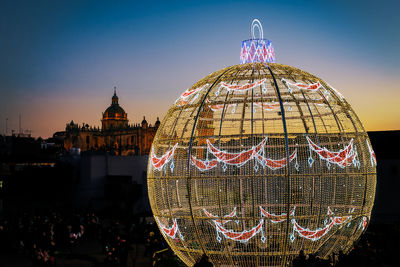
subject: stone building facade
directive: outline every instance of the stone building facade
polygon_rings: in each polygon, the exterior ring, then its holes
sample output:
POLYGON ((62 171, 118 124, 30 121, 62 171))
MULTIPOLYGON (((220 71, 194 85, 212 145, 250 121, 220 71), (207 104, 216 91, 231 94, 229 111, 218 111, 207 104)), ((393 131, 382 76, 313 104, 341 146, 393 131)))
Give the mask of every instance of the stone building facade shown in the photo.
POLYGON ((102 115, 102 125, 101 129, 97 127, 92 127, 86 124, 79 125, 72 121, 66 125, 64 143, 64 147, 68 152, 72 149, 78 149, 81 151, 101 151, 108 152, 115 155, 144 155, 149 154, 152 142, 160 123, 159 119, 155 122, 154 126, 150 125, 144 117, 141 124, 129 124, 127 114, 122 107, 118 104, 119 99, 114 89, 114 94, 112 98, 112 102, 102 115))

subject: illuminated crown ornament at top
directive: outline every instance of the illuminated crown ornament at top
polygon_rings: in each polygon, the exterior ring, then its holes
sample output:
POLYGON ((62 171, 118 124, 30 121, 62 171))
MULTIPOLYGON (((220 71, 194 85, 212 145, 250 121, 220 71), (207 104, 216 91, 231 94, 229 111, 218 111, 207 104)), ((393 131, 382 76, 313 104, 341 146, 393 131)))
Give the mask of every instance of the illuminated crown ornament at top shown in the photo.
MULTIPOLYGON (((369 221, 374 200, 376 183, 376 158, 367 134, 358 117, 344 97, 336 90, 319 77, 290 66, 265 61, 267 57, 261 57, 259 52, 246 52, 242 62, 251 62, 224 68, 205 77, 183 92, 169 110, 159 127, 154 139, 148 165, 148 190, 151 207, 158 226, 166 241, 183 262, 191 267, 205 253, 216 266, 288 266, 302 249, 306 255, 312 253, 323 258, 342 250, 346 253, 365 230, 369 221)), ((261 39, 244 41, 243 47, 254 47, 254 51, 258 51, 263 36, 261 24, 256 20, 252 23, 253 38, 255 28, 259 29, 261 39)), ((273 60, 273 51, 269 41, 264 41, 265 47, 272 51, 268 60, 273 60)))
POLYGON ((240 59, 240 64, 257 62, 266 63, 275 63, 275 56, 274 49, 272 45, 271 41, 263 38, 263 30, 261 22, 257 19, 254 19, 251 25, 251 39, 246 40, 242 41, 240 59), (258 29, 261 38, 255 38, 255 29, 258 29))

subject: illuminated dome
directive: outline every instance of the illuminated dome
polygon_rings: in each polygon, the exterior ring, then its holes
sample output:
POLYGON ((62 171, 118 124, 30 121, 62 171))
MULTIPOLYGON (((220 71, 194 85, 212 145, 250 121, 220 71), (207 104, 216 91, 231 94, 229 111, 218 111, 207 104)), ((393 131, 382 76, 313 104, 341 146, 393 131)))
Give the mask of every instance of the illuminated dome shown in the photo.
POLYGON ((112 98, 112 102, 110 106, 107 108, 103 114, 102 123, 102 129, 105 130, 113 129, 117 128, 126 127, 128 124, 127 114, 124 110, 119 104, 118 102, 119 98, 116 94, 116 89, 114 86, 114 94, 112 98))
POLYGON ((233 66, 214 72, 197 82, 180 96, 162 121, 154 140, 148 168, 148 187, 151 206, 158 225, 167 242, 178 256, 188 265, 192 265, 205 253, 216 266, 269 266, 288 265, 301 250, 325 258, 333 252, 347 252, 365 230, 370 217, 375 195, 376 177, 376 160, 366 131, 352 108, 340 93, 320 78, 296 68, 276 63, 262 63, 258 61, 233 66))

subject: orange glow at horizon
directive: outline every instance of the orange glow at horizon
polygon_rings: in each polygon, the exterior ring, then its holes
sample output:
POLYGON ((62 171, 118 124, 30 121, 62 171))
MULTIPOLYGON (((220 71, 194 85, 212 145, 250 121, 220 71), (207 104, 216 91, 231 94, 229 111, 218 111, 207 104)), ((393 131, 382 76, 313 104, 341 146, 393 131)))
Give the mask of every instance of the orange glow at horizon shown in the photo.
MULTIPOLYGON (((22 129, 33 129, 32 135, 36 137, 40 136, 44 138, 52 136, 53 133, 65 130, 65 125, 72 120, 80 125, 84 123, 92 126, 101 128, 102 113, 111 103, 111 96, 103 94, 101 96, 89 97, 63 97, 60 104, 49 98, 46 105, 41 105, 40 101, 32 101, 22 114, 22 129)), ((363 85, 352 84, 346 83, 346 87, 344 90, 339 90, 345 97, 347 101, 351 104, 367 131, 375 131, 396 130, 400 130, 400 119, 398 101, 400 98, 400 93, 394 92, 391 97, 383 98, 379 98, 374 91, 365 91, 360 96, 360 92, 364 89, 363 85), (352 88, 351 92, 346 88, 352 88)), ((153 125, 158 117, 162 120, 168 109, 173 103, 176 97, 169 96, 161 97, 156 101, 150 94, 146 97, 141 97, 141 101, 135 101, 130 95, 126 96, 123 93, 119 94, 121 107, 127 112, 128 116, 129 124, 140 124, 144 116, 149 124, 153 125)), ((18 114, 14 114, 14 117, 9 118, 9 134, 11 133, 10 129, 18 129, 18 114)), ((179 96, 178 91, 175 96, 179 96)))

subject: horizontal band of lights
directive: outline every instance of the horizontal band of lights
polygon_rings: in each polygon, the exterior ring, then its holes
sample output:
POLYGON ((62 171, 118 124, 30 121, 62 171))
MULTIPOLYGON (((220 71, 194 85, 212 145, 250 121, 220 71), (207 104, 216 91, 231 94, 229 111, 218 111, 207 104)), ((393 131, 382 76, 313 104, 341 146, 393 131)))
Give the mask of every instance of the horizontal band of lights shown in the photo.
MULTIPOLYGON (((331 95, 329 91, 318 81, 314 83, 292 83, 282 77, 282 81, 287 88, 290 93, 295 93, 293 88, 297 88, 299 90, 305 90, 314 91, 321 90, 323 97, 319 96, 316 98, 310 97, 309 99, 314 101, 318 105, 323 106, 327 103, 324 100, 328 101, 331 95)), ((221 90, 225 89, 229 92, 234 91, 247 91, 253 89, 258 86, 261 86, 262 92, 264 94, 268 93, 265 84, 266 79, 262 79, 262 80, 250 83, 246 83, 241 85, 233 84, 229 84, 225 82, 220 82, 218 89, 215 93, 217 97, 221 92, 221 90)), ((184 92, 182 94, 175 102, 178 106, 183 106, 187 104, 192 104, 197 98, 202 90, 209 86, 209 83, 204 85, 184 92)), ((206 99, 206 103, 208 104, 209 108, 215 112, 219 110, 226 109, 232 107, 232 113, 235 113, 237 105, 235 104, 212 104, 209 99, 206 99)), ((265 110, 273 111, 280 108, 280 102, 254 102, 255 107, 259 107, 265 110)), ((343 96, 339 92, 332 88, 338 97, 343 101, 343 96)), ((287 111, 292 111, 290 105, 287 111)), ((254 108, 253 113, 257 110, 254 108)), ((287 105, 286 101, 283 105, 287 105)))
MULTIPOLYGON (((224 226, 224 225, 232 221, 239 225, 239 220, 234 220, 237 213, 236 206, 231 213, 223 216, 223 219, 218 219, 218 216, 212 214, 203 208, 203 210, 206 216, 211 219, 215 226, 217 235, 216 238, 218 242, 222 242, 221 234, 226 238, 243 243, 246 243, 260 232, 262 233, 261 238, 262 243, 266 241, 263 231, 263 224, 266 222, 263 217, 267 218, 273 223, 280 223, 286 221, 287 217, 287 213, 284 213, 277 215, 268 212, 260 206, 261 217, 257 225, 250 229, 241 231, 233 231, 224 226)), ((326 219, 324 227, 313 230, 300 226, 296 219, 292 217, 291 222, 293 226, 293 230, 290 236, 291 241, 294 242, 295 238, 295 232, 301 237, 312 241, 316 241, 327 235, 333 226, 345 224, 351 220, 353 216, 334 216, 329 206, 328 208, 329 223, 326 219)), ((166 227, 157 220, 161 228, 163 234, 173 239, 175 239, 178 232, 181 240, 185 240, 178 228, 177 220, 173 219, 173 224, 170 228, 166 227)), ((359 223, 359 229, 365 230, 367 223, 367 219, 364 215, 359 223)), ((290 213, 291 216, 295 217, 295 208, 294 206, 290 213)))
POLYGON ((368 225, 375 196, 376 176, 376 159, 368 136, 352 108, 341 94, 321 79, 301 70, 280 64, 251 63, 232 66, 211 74, 197 82, 188 90, 183 92, 162 121, 155 136, 149 158, 147 177, 150 204, 158 225, 167 243, 186 265, 193 266, 205 252, 215 266, 285 266, 297 256, 300 250, 324 258, 340 251, 347 253, 365 230, 368 225))
MULTIPOLYGON (((215 159, 211 159, 201 160, 192 155, 191 160, 192 164, 197 167, 200 171, 204 171, 209 170, 217 166, 218 163, 224 163, 222 168, 225 172, 229 164, 240 168, 250 160, 255 159, 263 168, 267 167, 273 170, 279 169, 285 167, 287 164, 287 158, 277 159, 272 159, 265 156, 265 146, 268 138, 264 138, 264 140, 250 149, 235 153, 230 153, 215 147, 209 139, 206 140, 207 144, 207 152, 215 157, 215 159)), ((310 156, 307 161, 310 168, 314 162, 311 151, 316 152, 319 158, 327 162, 327 167, 330 168, 331 164, 335 164, 340 167, 343 168, 353 165, 360 169, 360 162, 357 158, 357 152, 355 146, 353 146, 353 139, 350 140, 348 145, 345 148, 335 152, 319 146, 312 141, 307 135, 306 139, 309 145, 310 156)), ((173 159, 174 153, 178 143, 176 143, 173 148, 164 153, 161 157, 157 157, 153 150, 151 154, 151 164, 155 170, 161 170, 167 163, 173 159)), ((297 158, 297 152, 295 149, 289 156, 290 162, 297 158)), ((376 164, 375 157, 372 156, 373 151, 369 150, 371 154, 371 164, 376 164)), ((295 168, 298 170, 300 166, 296 160, 295 168)), ((255 171, 258 171, 258 165, 254 165, 255 171)), ((173 171, 174 166, 172 161, 171 166, 171 171, 173 171)), ((369 143, 367 142, 368 148, 371 149, 369 143)))

